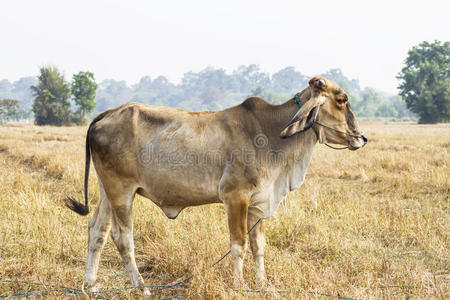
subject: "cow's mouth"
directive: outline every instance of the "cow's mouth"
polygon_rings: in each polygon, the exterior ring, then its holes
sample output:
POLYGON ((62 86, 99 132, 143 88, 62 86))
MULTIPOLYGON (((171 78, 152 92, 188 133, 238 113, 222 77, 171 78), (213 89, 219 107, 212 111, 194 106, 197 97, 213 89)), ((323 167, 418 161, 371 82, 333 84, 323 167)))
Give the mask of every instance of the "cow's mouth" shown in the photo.
POLYGON ((359 149, 365 146, 367 142, 367 138, 363 135, 359 136, 361 137, 355 138, 350 140, 348 144, 348 149, 354 151, 359 149))

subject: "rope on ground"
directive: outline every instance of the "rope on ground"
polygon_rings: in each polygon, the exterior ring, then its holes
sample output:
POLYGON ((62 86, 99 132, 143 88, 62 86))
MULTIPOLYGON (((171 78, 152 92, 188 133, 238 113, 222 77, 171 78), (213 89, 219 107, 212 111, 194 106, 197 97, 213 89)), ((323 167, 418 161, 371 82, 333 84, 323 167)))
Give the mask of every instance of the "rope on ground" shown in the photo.
MULTIPOLYGON (((128 287, 104 290, 93 292, 84 292, 80 290, 64 286, 49 285, 26 281, 8 280, 0 279, 0 282, 24 284, 42 286, 52 286, 57 288, 33 291, 4 296, 0 296, 0 299, 9 298, 17 298, 53 292, 57 292, 76 295, 87 294, 97 299, 107 299, 97 294, 115 293, 128 290, 142 288, 140 287, 130 286, 128 287)), ((234 289, 234 291, 242 293, 269 293, 273 292, 278 293, 285 293, 306 292, 310 294, 338 299, 351 300, 360 300, 360 299, 317 292, 292 289, 276 290, 242 290, 234 289)), ((183 283, 186 279, 178 283, 165 285, 144 285, 144 287, 153 288, 151 292, 159 291, 170 288, 179 287, 186 287, 183 283)), ((375 289, 404 288, 413 288, 410 286, 401 286, 398 285, 394 286, 370 286, 370 288, 375 289)), ((190 295, 182 294, 166 298, 161 298, 160 300, 183 298, 190 295)), ((188 278, 189 280, 192 276, 188 278)))
MULTIPOLYGON (((268 293, 272 292, 281 293, 287 293, 304 292, 321 296, 334 298, 338 299, 355 300, 362 300, 360 299, 354 298, 341 296, 311 291, 293 289, 275 290, 249 290, 251 289, 243 290, 239 290, 235 289, 233 290, 238 292, 245 293, 268 293)), ((401 288, 414 288, 414 286, 409 286, 393 285, 391 286, 371 286, 368 288, 375 289, 382 289, 401 288)))
MULTIPOLYGON (((10 295, 4 295, 0 296, 0 299, 9 298, 14 298, 25 297, 40 294, 52 292, 60 292, 62 293, 79 295, 86 294, 95 298, 100 299, 108 299, 97 294, 117 293, 117 292, 141 288, 139 287, 132 286, 121 288, 111 289, 92 292, 88 292, 73 288, 70 287, 39 283, 27 281, 14 280, 4 279, 0 279, 0 282, 9 283, 14 283, 31 285, 42 286, 49 286, 54 288, 49 289, 33 291, 21 293, 10 295)), ((145 285, 145 287, 154 288, 149 291, 154 292, 159 291, 170 288, 176 287, 178 286, 183 287, 183 284, 179 283, 174 284, 162 285, 145 285)))
MULTIPOLYGON (((11 295, 2 295, 1 294, 0 299, 9 298, 19 298, 48 293, 51 292, 58 292, 67 294, 71 294, 78 295, 85 294, 83 291, 76 289, 60 286, 62 287, 49 289, 32 291, 28 292, 19 293, 11 295)), ((0 282, 18 283, 31 285, 46 286, 45 284, 30 282, 24 281, 6 280, 0 279, 0 282)), ((108 299, 98 295, 93 295, 97 299, 108 299)))
MULTIPOLYGON (((286 290, 236 290, 234 291, 245 293, 268 293, 272 292, 279 293, 292 293, 301 292, 301 290, 292 289, 288 289, 286 290)), ((311 294, 339 299, 354 300, 362 300, 355 298, 345 297, 338 295, 327 294, 318 292, 308 291, 302 291, 311 294)))

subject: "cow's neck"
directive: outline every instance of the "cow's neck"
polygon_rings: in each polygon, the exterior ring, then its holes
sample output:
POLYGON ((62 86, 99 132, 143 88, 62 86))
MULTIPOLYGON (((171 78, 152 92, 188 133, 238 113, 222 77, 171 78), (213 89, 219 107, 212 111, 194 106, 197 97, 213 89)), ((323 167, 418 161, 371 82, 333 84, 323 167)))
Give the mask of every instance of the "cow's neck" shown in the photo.
MULTIPOLYGON (((287 138, 283 139, 283 143, 280 149, 283 153, 286 153, 286 163, 285 167, 281 172, 278 180, 286 180, 286 185, 281 184, 280 186, 284 186, 284 189, 279 191, 281 196, 284 197, 288 192, 301 186, 305 178, 307 170, 310 164, 314 148, 318 141, 318 136, 312 128, 303 132, 287 138)), ((281 105, 279 109, 287 114, 286 123, 281 122, 281 129, 293 117, 298 110, 298 106, 290 100, 289 102, 281 105)))
POLYGON ((299 109, 299 107, 291 98, 290 100, 280 105, 273 105, 268 109, 261 110, 258 114, 260 118, 259 123, 258 121, 260 127, 256 133, 262 133, 268 137, 269 148, 273 150, 277 150, 285 151, 286 153, 297 154, 305 153, 305 148, 313 148, 318 140, 316 133, 312 128, 306 131, 284 139, 279 136, 281 132, 299 109))
MULTIPOLYGON (((310 163, 314 147, 317 143, 318 139, 315 132, 312 128, 284 139, 279 136, 281 132, 299 109, 298 105, 292 99, 280 105, 274 105, 260 112, 260 119, 258 123, 261 125, 260 131, 268 137, 268 146, 266 149, 278 158, 283 158, 277 161, 272 161, 274 169, 279 169, 282 174, 279 175, 289 181, 287 189, 291 190, 298 187, 304 179, 308 167, 310 163)), ((274 157, 269 155, 266 157, 274 157)))
POLYGON ((285 139, 280 139, 280 133, 284 127, 288 123, 298 110, 298 105, 291 100, 278 106, 272 106, 269 113, 263 117, 268 125, 262 124, 260 129, 269 137, 267 151, 276 151, 275 155, 282 154, 282 160, 271 161, 272 164, 267 178, 270 184, 266 185, 264 190, 253 199, 251 205, 252 209, 257 211, 260 217, 268 217, 273 215, 281 202, 289 192, 301 186, 303 182, 312 157, 313 151, 318 139, 316 134, 312 128, 308 130, 285 139), (272 121, 268 122, 269 118, 272 121))

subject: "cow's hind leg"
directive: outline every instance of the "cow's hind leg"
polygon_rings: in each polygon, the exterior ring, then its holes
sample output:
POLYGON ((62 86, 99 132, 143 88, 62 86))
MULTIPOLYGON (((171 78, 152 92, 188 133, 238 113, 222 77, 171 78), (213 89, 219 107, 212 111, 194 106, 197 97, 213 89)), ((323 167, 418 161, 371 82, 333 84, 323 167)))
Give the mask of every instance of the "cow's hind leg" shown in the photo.
POLYGON ((129 274, 132 285, 139 287, 141 287, 145 295, 151 295, 148 289, 144 287, 144 281, 138 270, 135 259, 133 235, 132 205, 135 193, 135 189, 134 191, 126 191, 113 195, 114 199, 111 199, 112 213, 112 229, 111 236, 122 258, 125 267, 129 274))
POLYGON ((95 212, 89 223, 88 253, 87 257, 85 275, 85 282, 91 291, 96 291, 95 283, 96 283, 97 274, 101 252, 107 239, 107 237, 111 227, 111 208, 100 181, 99 186, 100 194, 99 203, 95 212))
POLYGON ((248 222, 247 220, 249 230, 254 226, 249 235, 250 245, 256 267, 256 283, 261 286, 265 285, 266 280, 265 275, 264 258, 265 238, 263 223, 263 220, 260 220, 258 224, 255 227, 254 225, 260 218, 253 214, 249 211, 248 218, 248 222))
POLYGON ((238 196, 234 197, 230 196, 225 203, 228 217, 228 222, 230 233, 230 249, 233 263, 234 283, 236 287, 242 286, 243 282, 243 263, 246 245, 247 245, 246 233, 247 229, 247 220, 248 200, 238 196))

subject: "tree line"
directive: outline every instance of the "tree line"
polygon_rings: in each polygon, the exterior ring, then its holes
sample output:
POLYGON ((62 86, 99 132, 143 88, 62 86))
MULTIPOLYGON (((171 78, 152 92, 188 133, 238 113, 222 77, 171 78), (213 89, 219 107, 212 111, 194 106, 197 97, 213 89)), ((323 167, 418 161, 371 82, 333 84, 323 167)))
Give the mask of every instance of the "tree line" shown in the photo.
POLYGON ((94 110, 95 104, 95 96, 98 85, 95 81, 93 73, 89 72, 81 72, 73 75, 71 82, 67 82, 63 74, 54 66, 45 66, 40 68, 40 75, 35 79, 31 77, 22 78, 12 84, 5 80, 0 81, 0 94, 6 95, 10 98, 0 100, 0 121, 34 117, 34 122, 38 125, 83 125, 87 123, 86 115, 94 110), (21 101, 13 99, 15 93, 20 95, 23 100, 21 101))
MULTIPOLYGON (((36 124, 52 124, 56 125, 83 124, 86 116, 92 116, 113 107, 132 101, 153 105, 169 106, 191 110, 220 110, 240 103, 249 96, 259 96, 274 104, 279 104, 287 100, 307 86, 310 76, 305 75, 291 67, 287 67, 271 75, 261 71, 258 65, 239 66, 229 74, 225 70, 209 67, 199 72, 189 72, 185 74, 178 85, 174 84, 162 75, 153 79, 148 76, 142 77, 138 83, 130 86, 124 81, 109 79, 101 81, 94 90, 88 88, 95 83, 93 73, 85 72, 90 74, 89 80, 86 76, 82 77, 80 73, 73 76, 71 83, 66 82, 63 74, 54 66, 46 66, 40 69, 40 74, 36 79, 27 77, 8 85, 3 81, 3 89, 0 81, 0 98, 21 99, 17 111, 21 111, 20 117, 26 117, 33 114, 36 124), (71 95, 76 92, 72 88, 91 91, 90 96, 81 98, 71 95), (25 81, 29 83, 28 88, 19 84, 25 81)), ((349 79, 338 69, 333 69, 321 75, 338 83, 348 93, 354 112, 361 118, 384 118, 407 119, 414 118, 414 114, 407 109, 405 103, 399 96, 383 94, 371 88, 361 89, 358 80, 349 79)))
MULTIPOLYGON (((271 75, 260 70, 258 65, 239 66, 229 74, 224 71, 226 70, 209 67, 197 73, 191 72, 184 74, 179 85, 175 85, 162 76, 153 79, 149 76, 143 77, 136 85, 128 86, 125 81, 107 80, 101 82, 97 91, 96 102, 96 111, 101 112, 108 108, 132 101, 140 102, 152 105, 161 105, 181 108, 191 110, 220 110, 240 103, 249 96, 259 96, 274 104, 279 104, 288 100, 296 93, 306 87, 311 76, 305 75, 291 67, 287 67, 271 75)), ((356 115, 363 118, 415 119, 415 114, 408 110, 404 101, 398 96, 385 94, 372 88, 361 89, 358 80, 348 78, 338 69, 333 69, 321 75, 338 83, 348 94, 356 115)))
MULTIPOLYGON (((273 74, 261 71, 258 65, 239 66, 229 74, 223 69, 209 67, 199 72, 189 72, 184 74, 179 84, 174 84, 163 76, 152 78, 148 76, 142 77, 138 83, 130 86, 126 82, 110 79, 104 80, 97 84, 92 73, 83 72, 73 75, 71 83, 66 81, 63 74, 54 66, 45 66, 40 69, 40 74, 37 78, 26 77, 12 83, 6 80, 0 81, 0 98, 17 99, 15 113, 25 115, 31 111, 36 124, 52 124, 57 125, 84 124, 88 118, 103 111, 130 101, 140 102, 145 104, 175 107, 191 110, 220 110, 240 103, 249 96, 259 96, 274 104, 278 104, 286 101, 307 86, 310 77, 291 67, 287 67, 273 74)), ((319 75, 334 81, 344 89, 348 95, 353 109, 357 117, 370 119, 377 118, 386 118, 400 120, 418 119, 423 123, 448 122, 450 106, 449 89, 449 42, 442 43, 437 41, 433 43, 424 42, 410 50, 404 66, 398 76, 400 80, 400 95, 391 95, 380 92, 372 88, 361 89, 358 79, 348 79, 338 68, 319 75)), ((2 105, 0 101, 0 115, 2 105)))

